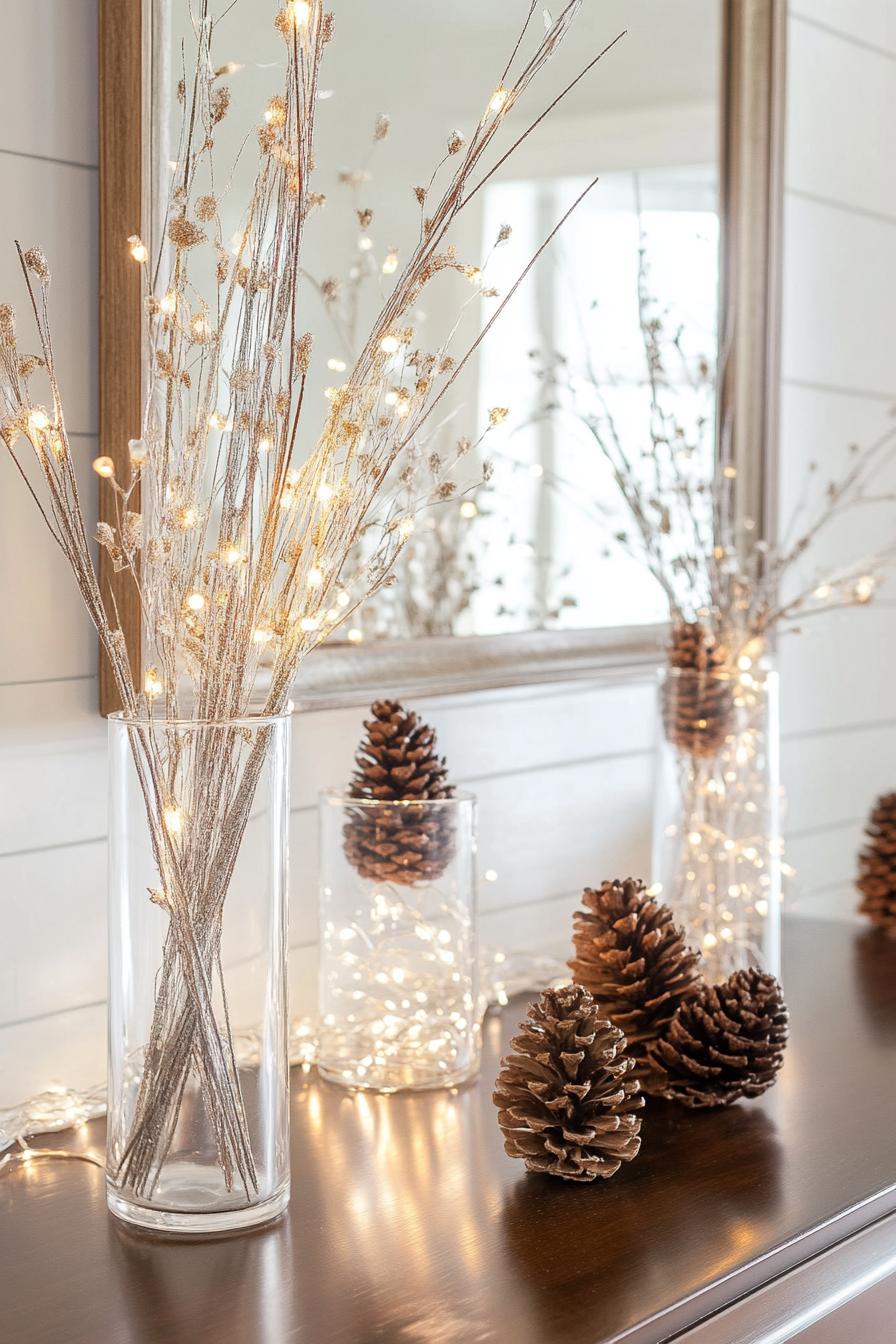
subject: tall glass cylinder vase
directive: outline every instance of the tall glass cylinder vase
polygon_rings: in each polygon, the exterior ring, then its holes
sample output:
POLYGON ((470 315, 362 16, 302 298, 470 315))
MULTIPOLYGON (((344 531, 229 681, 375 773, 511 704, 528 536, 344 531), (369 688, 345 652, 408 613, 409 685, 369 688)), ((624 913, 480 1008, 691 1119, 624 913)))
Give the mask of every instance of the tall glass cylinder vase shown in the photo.
POLYGON ((343 1086, 389 1092, 454 1086, 474 1076, 479 1071, 480 1038, 475 860, 475 800, 467 794, 431 801, 379 802, 328 791, 320 797, 321 942, 318 1069, 325 1078, 343 1086))
POLYGON ((779 975, 781 875, 779 732, 777 673, 760 667, 731 673, 666 669, 661 675, 653 876, 694 946, 704 956, 706 979, 718 982, 736 970, 751 966, 779 975))
POLYGON ((287 1012, 286 998, 289 716, 210 721, 110 718, 110 894, 107 1197, 111 1212, 131 1224, 178 1234, 222 1232, 256 1225, 281 1214, 289 1199, 287 1012))

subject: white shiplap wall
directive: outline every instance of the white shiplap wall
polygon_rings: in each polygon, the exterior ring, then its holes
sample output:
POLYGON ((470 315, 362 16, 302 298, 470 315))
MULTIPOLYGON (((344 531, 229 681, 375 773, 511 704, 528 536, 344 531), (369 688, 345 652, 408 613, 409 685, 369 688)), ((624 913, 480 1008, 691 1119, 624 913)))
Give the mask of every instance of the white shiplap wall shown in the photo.
MULTIPOLYGON (((0 486, 0 1107, 54 1082, 91 1083, 103 1070, 105 946, 105 734, 96 713, 95 646, 65 573, 2 460, 0 486)), ((889 0, 861 5, 813 0, 812 13, 848 36, 838 36, 794 17, 791 28, 784 415, 785 497, 806 458, 874 430, 896 385, 886 325, 893 306, 886 279, 896 211, 885 160, 896 83, 896 34, 889 0), (824 41, 831 78, 815 79, 811 71, 824 41), (813 267, 831 265, 837 280, 820 286, 813 267), (843 135, 843 154, 829 141, 843 135)), ((423 702, 458 778, 477 792, 481 803, 481 867, 499 874, 482 892, 484 937, 516 946, 563 945, 573 896, 586 882, 624 871, 647 871, 652 783, 653 688, 640 685, 551 687, 423 702)), ((96 249, 95 0, 8 0, 0 6, 0 46, 9 56, 0 96, 0 295, 19 293, 11 237, 43 245, 56 271, 56 332, 71 424, 79 431, 85 465, 93 457, 96 426, 96 249)), ((882 609, 843 616, 836 640, 819 633, 785 647, 785 773, 790 795, 791 852, 802 873, 795 891, 803 910, 849 909, 848 881, 862 815, 873 792, 891 783, 896 717, 881 650, 893 645, 893 612, 882 609)), ((293 774, 291 979, 296 1012, 313 997, 315 966, 315 792, 345 779, 362 717, 358 710, 305 714, 296 725, 293 774)))
MULTIPOLYGON (((889 426, 896 399, 896 346, 891 331, 896 302, 896 177, 893 172, 896 116, 896 0, 789 0, 780 490, 782 519, 787 519, 804 485, 808 462, 818 461, 820 482, 842 470, 849 444, 870 442, 889 426)), ((806 622, 804 634, 784 640, 781 650, 785 777, 788 793, 788 855, 798 870, 789 897, 801 912, 849 917, 855 904, 851 884, 864 819, 876 793, 896 787, 896 700, 892 669, 896 646, 896 599, 889 584, 876 605, 806 622)), ((826 556, 860 557, 896 531, 896 506, 871 507, 821 541, 826 556)))

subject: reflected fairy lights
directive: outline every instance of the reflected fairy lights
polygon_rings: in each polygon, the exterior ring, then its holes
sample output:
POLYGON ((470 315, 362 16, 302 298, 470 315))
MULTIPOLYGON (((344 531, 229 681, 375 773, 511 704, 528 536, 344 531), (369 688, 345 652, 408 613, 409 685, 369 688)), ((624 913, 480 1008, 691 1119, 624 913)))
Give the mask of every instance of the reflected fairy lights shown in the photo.
MULTIPOLYGON (((449 1264, 463 1279, 466 1290, 477 1295, 493 1291, 494 1265, 483 1253, 482 1231, 501 1202, 501 1174, 488 1159, 489 1147, 481 1131, 493 1125, 490 1107, 484 1108, 477 1090, 437 1091, 426 1097, 409 1093, 383 1097, 369 1092, 348 1093, 311 1080, 306 1114, 310 1115, 312 1098, 317 1097, 319 1124, 303 1126, 302 1161, 318 1202, 322 1243, 327 1246, 328 1272, 351 1282, 359 1292, 374 1290, 374 1313, 382 1306, 389 1316, 374 1315, 366 1323, 370 1333, 404 1337, 405 1323, 420 1326, 420 1302, 433 1298, 449 1264), (400 1275, 391 1275, 388 1301, 375 1291, 383 1282, 384 1266, 401 1265, 400 1275), (338 1125, 339 1144, 331 1138, 338 1125)), ((330 1330, 354 1338, 360 1333, 355 1293, 334 1304, 330 1330)), ((426 1339, 466 1339, 464 1324, 445 1313, 437 1329, 426 1331, 426 1339)), ((498 1062, 490 1053, 486 1068, 491 1075, 498 1062)), ((297 1186, 303 1181, 303 1171, 296 1171, 297 1186)))

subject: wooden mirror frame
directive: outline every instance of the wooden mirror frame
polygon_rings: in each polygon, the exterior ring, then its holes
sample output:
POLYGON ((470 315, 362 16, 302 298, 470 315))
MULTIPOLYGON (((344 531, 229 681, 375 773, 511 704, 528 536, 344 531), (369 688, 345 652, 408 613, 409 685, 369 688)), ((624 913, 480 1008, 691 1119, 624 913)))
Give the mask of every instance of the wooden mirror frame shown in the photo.
MULTIPOLYGON (((786 8, 779 0, 721 0, 723 41, 721 68, 720 203, 722 250, 720 272, 720 371, 717 421, 739 472, 738 509, 767 532, 774 519, 779 364, 781 222, 786 8)), ((141 278, 125 243, 130 234, 148 235, 144 184, 149 180, 150 90, 144 74, 153 51, 153 0, 99 0, 99 246, 100 450, 125 474, 129 438, 137 437, 142 411, 142 339, 141 278)), ((365 703, 383 687, 400 694, 442 694, 494 687, 642 673, 657 664, 664 626, 640 626, 564 631, 546 631, 321 647, 304 666, 296 690, 297 705, 320 707, 365 703)), ((102 590, 111 594, 134 666, 140 664, 141 624, 137 595, 126 573, 116 573, 105 550, 100 550, 99 567, 102 590)), ((104 715, 119 707, 113 677, 101 655, 99 708, 104 715)), ((99 518, 113 520, 114 502, 110 485, 99 481, 99 518)))

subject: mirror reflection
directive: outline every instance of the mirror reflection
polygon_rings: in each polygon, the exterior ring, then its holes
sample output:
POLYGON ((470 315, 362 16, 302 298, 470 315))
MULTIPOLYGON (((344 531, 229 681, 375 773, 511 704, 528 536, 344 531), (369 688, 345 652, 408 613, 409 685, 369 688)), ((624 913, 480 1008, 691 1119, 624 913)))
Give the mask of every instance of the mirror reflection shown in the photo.
MULTIPOLYGON (((455 495, 416 513, 416 529, 398 564, 394 584, 368 601, 341 640, 401 639, 652 624, 663 620, 663 594, 640 562, 628 554, 607 461, 583 420, 597 412, 629 459, 637 461, 650 435, 649 323, 658 315, 681 344, 681 379, 669 374, 677 420, 694 424, 700 452, 712 452, 719 236, 718 179, 720 0, 613 0, 583 7, 571 46, 546 70, 540 94, 545 108, 577 73, 580 54, 613 46, 475 197, 454 240, 465 269, 430 287, 414 323, 437 322, 436 304, 455 311, 458 285, 469 285, 457 345, 484 330, 520 272, 540 252, 489 340, 482 343, 412 451, 420 461, 447 460, 463 447, 455 495), (596 176, 600 179, 546 248, 544 242, 596 176), (710 371, 695 387, 694 366, 710 371)), ((398 0, 374 7, 364 0, 339 0, 333 9, 353 41, 334 41, 327 52, 318 113, 319 162, 342 167, 315 188, 326 197, 308 231, 305 257, 307 325, 315 334, 308 425, 316 431, 325 416, 328 386, 336 386, 421 228, 421 211, 406 184, 427 184, 433 162, 479 120, 482 95, 506 60, 506 13, 471 0, 445 7, 398 0), (386 41, 391 61, 371 61, 370 52, 386 41), (392 83, 387 76, 398 65, 409 77, 392 83)), ((278 85, 267 25, 238 5, 218 19, 217 51, 233 53, 228 79, 237 113, 221 123, 221 162, 236 164, 221 210, 223 240, 239 244, 239 213, 256 155, 238 136, 278 85)), ((176 163, 188 8, 164 0, 155 34, 153 203, 161 201, 176 163)))

